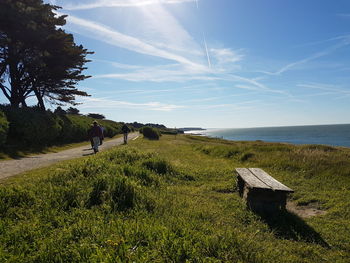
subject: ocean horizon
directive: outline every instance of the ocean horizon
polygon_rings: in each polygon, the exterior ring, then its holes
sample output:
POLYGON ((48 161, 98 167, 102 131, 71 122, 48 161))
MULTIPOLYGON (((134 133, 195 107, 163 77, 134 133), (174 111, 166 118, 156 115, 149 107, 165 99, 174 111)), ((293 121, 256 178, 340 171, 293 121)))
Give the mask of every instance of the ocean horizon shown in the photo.
POLYGON ((237 141, 256 141, 275 142, 297 144, 320 144, 334 146, 350 147, 350 124, 334 124, 332 125, 316 125, 294 126, 267 127, 245 128, 214 128, 199 130, 187 131, 186 133, 201 135, 211 137, 216 137, 228 140, 237 141))

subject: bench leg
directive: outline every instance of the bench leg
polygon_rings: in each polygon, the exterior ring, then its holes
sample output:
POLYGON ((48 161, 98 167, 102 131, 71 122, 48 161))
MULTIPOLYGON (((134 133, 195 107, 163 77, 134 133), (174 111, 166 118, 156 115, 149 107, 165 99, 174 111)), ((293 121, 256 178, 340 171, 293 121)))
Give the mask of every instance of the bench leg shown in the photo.
POLYGON ((283 194, 280 199, 280 209, 285 210, 286 208, 287 198, 286 194, 283 194))
POLYGON ((240 197, 243 197, 244 189, 245 184, 243 180, 238 176, 237 179, 237 189, 239 193, 240 197))

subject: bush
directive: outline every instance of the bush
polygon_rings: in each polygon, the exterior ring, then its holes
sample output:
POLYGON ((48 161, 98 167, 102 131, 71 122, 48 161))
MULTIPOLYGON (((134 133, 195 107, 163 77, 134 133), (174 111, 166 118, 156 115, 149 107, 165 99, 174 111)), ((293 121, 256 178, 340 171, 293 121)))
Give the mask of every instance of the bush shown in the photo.
POLYGON ((104 200, 104 196, 108 189, 108 183, 106 179, 107 178, 99 178, 93 185, 93 189, 89 196, 89 199, 87 205, 90 209, 90 207, 103 204, 104 200))
POLYGON ((74 115, 62 115, 64 116, 60 116, 63 122, 63 127, 58 139, 61 143, 77 142, 85 140, 88 138, 88 131, 93 120, 90 118, 84 116, 74 115))
POLYGON ((97 119, 101 119, 99 120, 104 119, 105 119, 105 116, 101 114, 95 113, 89 113, 87 116, 91 118, 97 119))
POLYGON ((143 127, 140 131, 143 135, 146 138, 154 140, 159 140, 159 139, 161 135, 157 129, 155 128, 150 127, 146 126, 147 127, 143 127))
POLYGON ((5 115, 1 110, 0 113, 0 147, 5 144, 7 137, 8 130, 9 126, 9 124, 5 115))
MULTIPOLYGON (((80 142, 88 139, 88 131, 94 119, 86 116, 67 114, 62 114, 61 110, 56 110, 54 114, 50 111, 43 111, 35 107, 31 108, 24 108, 14 109, 8 106, 1 106, 1 110, 6 114, 4 115, 0 110, 0 146, 4 144, 8 136, 12 143, 17 144, 21 147, 30 146, 34 146, 42 147, 57 144, 77 142, 80 142)), ((100 125, 104 127, 104 136, 111 137, 121 133, 121 124, 110 120, 99 120, 100 125)))
POLYGON ((28 208, 29 208, 34 205, 35 201, 35 197, 34 197, 33 193, 32 193, 26 189, 20 186, 13 186, 15 187, 4 188, 4 187, 0 188, 0 218, 5 217, 8 210, 12 208, 13 212, 15 212, 19 207, 28 208))
POLYGON ((55 142, 62 129, 62 120, 56 115, 49 111, 42 111, 37 108, 24 108, 14 109, 9 107, 5 107, 4 110, 8 120, 10 122, 9 129, 9 137, 18 143, 30 146, 35 145, 45 146, 51 144, 55 142))
POLYGON ((104 136, 107 137, 112 137, 116 135, 116 134, 120 134, 122 133, 121 129, 122 125, 123 124, 119 123, 109 120, 100 120, 99 122, 104 128, 104 136))
MULTIPOLYGON (((60 137, 62 142, 67 142, 82 141, 87 139, 87 134, 89 129, 91 125, 95 119, 85 116, 73 115, 69 115, 61 116, 62 120, 63 118, 64 124, 63 129, 60 137)), ((121 133, 121 124, 110 120, 99 120, 98 122, 104 129, 104 137, 112 137, 116 135, 121 133)))
POLYGON ((166 160, 157 158, 151 158, 143 162, 143 165, 148 169, 154 171, 159 174, 163 175, 168 173, 172 173, 173 172, 173 168, 172 167, 166 160))
POLYGON ((136 204, 137 195, 136 192, 136 188, 135 184, 134 184, 126 178, 120 177, 116 177, 115 182, 112 188, 111 192, 112 202, 112 206, 115 211, 123 211, 134 208, 136 204))

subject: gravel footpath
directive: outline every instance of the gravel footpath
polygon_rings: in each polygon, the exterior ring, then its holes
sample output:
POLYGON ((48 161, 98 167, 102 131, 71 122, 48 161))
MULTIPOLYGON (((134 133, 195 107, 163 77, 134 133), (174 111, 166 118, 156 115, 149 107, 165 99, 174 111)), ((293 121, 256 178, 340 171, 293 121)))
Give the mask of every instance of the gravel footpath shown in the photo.
MULTIPOLYGON (((26 171, 51 165, 56 163, 60 161, 67 160, 90 155, 94 154, 90 144, 87 143, 86 146, 83 146, 55 153, 40 154, 40 155, 25 157, 13 160, 0 161, 0 180, 26 171)), ((102 145, 98 148, 102 151, 121 144, 123 143, 123 137, 105 141, 104 141, 102 145)), ((130 133, 128 137, 129 141, 130 140, 134 139, 140 135, 137 133, 130 133)))

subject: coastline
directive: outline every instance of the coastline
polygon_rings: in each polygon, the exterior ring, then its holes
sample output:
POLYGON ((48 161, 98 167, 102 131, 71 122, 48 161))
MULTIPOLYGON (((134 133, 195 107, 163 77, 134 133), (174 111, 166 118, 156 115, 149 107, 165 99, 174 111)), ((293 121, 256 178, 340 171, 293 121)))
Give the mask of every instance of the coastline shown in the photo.
POLYGON ((218 138, 230 141, 259 141, 277 143, 284 143, 296 145, 306 145, 310 144, 331 146, 336 147, 343 147, 350 148, 350 124, 338 124, 336 125, 319 125, 297 126, 269 127, 247 128, 214 128, 198 130, 191 130, 185 131, 185 134, 200 136, 205 136, 211 138, 218 138))

